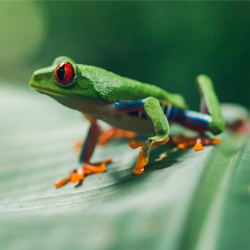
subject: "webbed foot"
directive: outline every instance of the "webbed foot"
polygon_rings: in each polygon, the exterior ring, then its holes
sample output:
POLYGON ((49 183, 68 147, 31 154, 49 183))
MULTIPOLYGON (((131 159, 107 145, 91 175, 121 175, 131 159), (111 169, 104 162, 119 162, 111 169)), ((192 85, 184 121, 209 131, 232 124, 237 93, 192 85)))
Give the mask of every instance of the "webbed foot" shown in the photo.
POLYGON ((172 138, 172 142, 180 149, 185 149, 192 146, 194 150, 199 151, 203 149, 203 146, 208 145, 215 145, 219 143, 220 143, 221 140, 219 138, 211 139, 207 137, 203 136, 193 137, 187 137, 181 134, 179 137, 174 137, 172 138))
MULTIPOLYGON (((136 174, 142 174, 144 171, 144 166, 147 165, 149 157, 144 156, 144 152, 146 144, 146 142, 138 142, 134 140, 132 140, 129 142, 129 146, 133 149, 137 149, 135 148, 141 147, 141 149, 138 156, 137 160, 136 165, 133 171, 135 175, 136 174)), ((161 141, 157 141, 152 144, 151 148, 162 145, 169 141, 169 137, 167 137, 167 138, 161 141)))
POLYGON ((112 162, 112 158, 109 158, 105 160, 104 161, 92 164, 90 163, 83 163, 83 164, 79 169, 75 169, 71 172, 69 176, 59 181, 54 184, 56 188, 59 188, 63 186, 67 183, 70 182, 74 183, 78 183, 82 182, 85 177, 85 175, 88 175, 94 173, 102 173, 104 172, 106 168, 106 164, 110 163, 112 162))

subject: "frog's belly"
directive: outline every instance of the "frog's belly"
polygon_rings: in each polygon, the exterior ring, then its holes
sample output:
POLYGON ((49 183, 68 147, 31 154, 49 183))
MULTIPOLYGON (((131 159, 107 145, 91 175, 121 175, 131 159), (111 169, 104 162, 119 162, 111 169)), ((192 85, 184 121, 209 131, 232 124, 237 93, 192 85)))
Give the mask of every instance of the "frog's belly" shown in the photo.
POLYGON ((135 117, 132 117, 125 113, 119 113, 121 114, 116 114, 115 117, 108 117, 98 118, 111 125, 120 129, 136 132, 137 134, 144 135, 153 134, 154 132, 153 128, 151 124, 148 119, 144 119, 135 117))
POLYGON ((144 135, 153 134, 154 132, 152 125, 145 115, 143 117, 141 112, 136 111, 132 116, 130 112, 116 110, 118 109, 112 104, 107 104, 105 105, 100 105, 98 109, 89 113, 90 112, 86 111, 84 113, 89 116, 103 121, 106 122, 112 126, 116 127, 120 129, 136 132, 137 134, 144 135))
POLYGON ((148 134, 152 134, 154 131, 152 126, 150 122, 146 117, 139 116, 132 116, 128 113, 117 110, 113 104, 108 102, 97 100, 80 99, 76 99, 64 97, 51 96, 56 100, 62 104, 70 108, 81 111, 83 113, 93 118, 102 120, 102 121, 106 122, 112 126, 125 130, 132 131, 143 135, 148 134))

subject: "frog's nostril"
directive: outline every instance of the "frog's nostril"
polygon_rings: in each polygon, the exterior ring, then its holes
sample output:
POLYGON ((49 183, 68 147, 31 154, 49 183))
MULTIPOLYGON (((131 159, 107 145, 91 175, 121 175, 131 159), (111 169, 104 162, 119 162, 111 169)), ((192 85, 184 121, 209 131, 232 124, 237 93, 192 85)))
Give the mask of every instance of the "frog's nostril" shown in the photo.
POLYGON ((35 79, 39 79, 39 75, 35 75, 35 79))

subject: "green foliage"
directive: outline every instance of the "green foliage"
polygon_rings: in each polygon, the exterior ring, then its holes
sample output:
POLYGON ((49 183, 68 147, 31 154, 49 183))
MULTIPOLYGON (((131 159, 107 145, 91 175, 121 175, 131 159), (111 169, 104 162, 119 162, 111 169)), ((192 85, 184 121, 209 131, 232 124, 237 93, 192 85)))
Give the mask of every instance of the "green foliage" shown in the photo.
MULTIPOLYGON (((65 176, 74 168, 78 167, 77 159, 73 147, 74 141, 79 140, 86 132, 88 124, 83 121, 80 114, 59 105, 47 96, 40 95, 31 90, 21 89, 10 83, 0 86, 0 109, 1 119, 0 134, 1 138, 0 145, 0 249, 7 249, 99 249, 191 249, 245 249, 249 246, 250 216, 250 172, 249 163, 250 135, 235 135, 227 131, 221 135, 222 142, 215 147, 209 146, 197 153, 191 149, 177 152, 171 151, 174 146, 169 143, 152 151, 151 160, 144 175, 136 176, 132 174, 138 151, 129 149, 127 141, 117 140, 112 142, 104 148, 97 148, 93 159, 98 160, 114 155, 114 163, 108 166, 106 174, 88 176, 81 187, 75 189, 71 183, 56 191, 52 183, 65 176), (160 161, 155 161, 165 150, 169 152, 167 157, 160 161)), ((171 133, 178 133, 180 128, 173 128, 171 133)))

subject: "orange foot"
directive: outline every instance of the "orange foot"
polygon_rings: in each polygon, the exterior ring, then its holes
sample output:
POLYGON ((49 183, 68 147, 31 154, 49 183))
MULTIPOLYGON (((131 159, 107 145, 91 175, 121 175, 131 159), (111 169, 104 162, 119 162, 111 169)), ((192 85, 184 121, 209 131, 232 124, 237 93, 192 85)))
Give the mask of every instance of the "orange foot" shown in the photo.
POLYGON ((99 138, 99 142, 98 143, 103 146, 107 144, 110 141, 115 138, 131 138, 129 139, 136 137, 136 133, 119 129, 115 128, 116 127, 112 127, 102 133, 99 138))
POLYGON ((107 164, 112 162, 112 158, 109 158, 105 160, 104 161, 93 164, 87 163, 83 163, 83 165, 78 169, 73 170, 68 177, 63 179, 59 181, 54 184, 56 188, 59 188, 63 186, 67 183, 71 181, 72 183, 76 183, 81 184, 81 183, 86 175, 94 173, 102 173, 104 172, 106 168, 106 164, 107 164))
MULTIPOLYGON (((142 174, 144 171, 144 167, 148 162, 148 157, 144 157, 143 154, 143 153, 145 146, 145 142, 138 142, 134 140, 132 140, 129 142, 129 146, 133 149, 137 149, 135 148, 141 147, 141 149, 138 156, 137 160, 136 165, 133 171, 135 175, 136 174, 142 174)), ((151 148, 162 145, 169 141, 169 137, 164 140, 160 142, 156 142, 152 144, 151 148)))
POLYGON ((217 138, 213 139, 201 136, 197 137, 192 137, 194 138, 187 137, 181 134, 179 137, 173 137, 172 140, 175 145, 180 149, 185 149, 192 146, 194 150, 199 151, 203 149, 203 146, 212 144, 213 145, 219 144, 221 140, 217 138))

